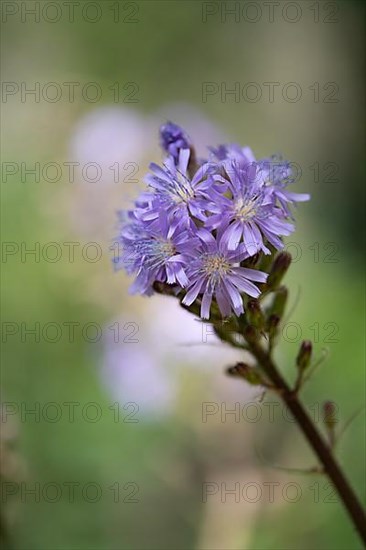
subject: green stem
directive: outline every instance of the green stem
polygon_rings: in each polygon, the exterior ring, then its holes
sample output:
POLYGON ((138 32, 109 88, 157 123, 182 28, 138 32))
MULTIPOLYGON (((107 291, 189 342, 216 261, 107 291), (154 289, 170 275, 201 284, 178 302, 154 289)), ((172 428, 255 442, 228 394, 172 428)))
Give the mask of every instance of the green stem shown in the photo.
POLYGON ((263 370, 273 383, 287 406, 293 415, 304 435, 322 464, 325 472, 335 487, 350 517, 361 538, 366 546, 366 515, 364 510, 340 467, 334 457, 331 449, 318 431, 303 405, 299 400, 297 393, 290 389, 287 383, 282 376, 269 354, 256 342, 250 342, 250 348, 251 352, 254 356, 263 370))

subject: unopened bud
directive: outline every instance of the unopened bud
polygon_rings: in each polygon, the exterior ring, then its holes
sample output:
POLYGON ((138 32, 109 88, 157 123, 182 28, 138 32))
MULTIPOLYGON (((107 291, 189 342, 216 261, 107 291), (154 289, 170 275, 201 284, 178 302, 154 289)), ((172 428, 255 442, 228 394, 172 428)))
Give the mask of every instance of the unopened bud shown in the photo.
POLYGON ((257 329, 253 326, 252 325, 248 325, 244 330, 244 336, 248 343, 255 342, 257 342, 259 338, 260 334, 257 329))
POLYGON ((262 255, 263 257, 263 253, 261 252, 259 253, 257 253, 250 257, 246 259, 242 262, 242 265, 245 267, 254 268, 261 260, 262 255))
POLYGON ((266 326, 266 330, 269 335, 270 340, 273 340, 277 334, 279 325, 280 323, 280 319, 279 315, 271 314, 267 320, 266 326))
POLYGON ((200 304, 197 300, 192 303, 192 304, 188 306, 181 301, 183 300, 180 300, 180 306, 187 311, 188 311, 197 316, 198 317, 200 317, 200 304))
POLYGON ((253 299, 248 302, 247 307, 247 314, 249 323, 259 330, 261 330, 264 328, 265 320, 264 316, 259 303, 258 300, 253 299))
POLYGON ((222 319, 216 319, 213 323, 213 328, 216 334, 221 340, 226 342, 231 343, 236 340, 237 334, 237 326, 234 320, 228 320, 227 322, 223 322, 222 319))
POLYGON ((240 377, 246 380, 249 384, 254 385, 265 385, 265 383, 257 368, 253 367, 241 362, 239 362, 234 366, 227 369, 227 373, 230 375, 240 377))
POLYGON ((164 282, 155 281, 153 284, 153 290, 158 293, 161 294, 173 296, 178 296, 180 292, 181 289, 176 285, 169 284, 164 282))
POLYGON ((280 319, 282 319, 285 309, 287 303, 288 295, 288 291, 286 287, 282 286, 275 291, 275 293, 272 305, 270 309, 269 314, 271 316, 275 315, 280 319))
POLYGON ((289 267, 291 262, 291 255, 286 252, 280 252, 276 257, 272 265, 270 273, 267 282, 267 287, 272 290, 278 287, 289 267))
POLYGON ((336 414, 337 410, 337 408, 334 402, 330 401, 327 401, 323 404, 324 422, 328 428, 332 429, 337 422, 336 414))
POLYGON ((174 158, 174 163, 178 166, 179 162, 180 152, 183 149, 190 149, 190 154, 188 166, 188 172, 192 179, 199 167, 196 157, 196 154, 190 138, 184 130, 183 128, 169 121, 160 127, 160 143, 163 150, 174 158))
POLYGON ((302 343, 297 356, 296 363, 298 367, 301 371, 303 371, 309 366, 311 358, 312 352, 312 345, 311 341, 307 340, 306 340, 302 342, 302 343))
POLYGON ((273 257, 276 252, 272 245, 266 241, 266 246, 271 250, 271 254, 262 254, 258 268, 260 271, 269 272, 273 261, 273 257))
POLYGON ((179 151, 182 149, 190 149, 191 145, 191 140, 183 129, 183 128, 169 121, 160 127, 160 140, 161 146, 165 152, 173 156, 174 160, 178 163, 179 157, 179 151))

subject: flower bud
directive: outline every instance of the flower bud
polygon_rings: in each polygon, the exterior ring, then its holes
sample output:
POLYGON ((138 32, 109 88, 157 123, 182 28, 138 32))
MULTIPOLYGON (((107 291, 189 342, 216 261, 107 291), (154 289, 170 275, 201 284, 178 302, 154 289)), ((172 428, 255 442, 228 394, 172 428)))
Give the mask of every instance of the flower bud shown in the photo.
POLYGON ((180 149, 191 149, 191 143, 190 139, 184 130, 179 126, 171 122, 168 122, 160 127, 160 141, 162 149, 174 157, 175 160, 178 161, 180 149))
POLYGON ((249 323, 259 330, 261 330, 264 328, 265 320, 263 313, 259 304, 258 300, 252 298, 247 305, 247 315, 249 323))
POLYGON ((261 252, 259 253, 257 253, 250 257, 245 259, 241 264, 242 265, 245 267, 254 268, 261 260, 262 255, 263 257, 263 253, 261 252))
POLYGON ((161 294, 173 296, 178 296, 180 289, 177 285, 174 285, 163 282, 155 281, 152 286, 153 286, 153 289, 156 293, 161 294))
POLYGON ((226 322, 222 322, 222 318, 213 323, 213 328, 216 334, 221 340, 226 342, 231 343, 237 339, 237 326, 233 318, 231 321, 231 319, 226 322))
POLYGON ((272 340, 276 337, 278 330, 278 329, 280 322, 280 317, 277 315, 273 314, 268 317, 266 325, 266 330, 269 336, 270 340, 272 340))
POLYGON ((276 257, 272 265, 267 282, 267 287, 272 290, 278 287, 289 267, 291 262, 291 255, 286 252, 280 252, 276 257))
POLYGON ((312 345, 311 341, 307 340, 306 340, 302 342, 302 343, 297 356, 296 363, 298 367, 301 371, 303 371, 309 366, 311 358, 312 352, 312 345))
POLYGON ((254 385, 265 385, 265 383, 257 368, 253 367, 241 362, 239 362, 234 366, 227 369, 227 373, 230 375, 240 377, 246 380, 249 384, 254 385))
POLYGON ((192 303, 192 304, 188 306, 181 301, 183 300, 180 300, 180 306, 187 311, 197 316, 198 318, 200 315, 200 304, 197 300, 192 303))
POLYGON ((335 403, 331 401, 327 401, 323 404, 324 422, 328 429, 333 429, 335 425, 337 422, 336 414, 337 410, 335 403))
POLYGON ((257 329, 253 326, 251 325, 249 325, 245 327, 244 332, 244 336, 246 340, 248 343, 257 342, 259 338, 260 334, 257 329))
POLYGON ((269 315, 274 315, 282 319, 285 309, 288 297, 288 291, 286 287, 282 286, 275 291, 274 299, 271 307, 269 311, 269 315))
POLYGON ((270 269, 272 264, 274 255, 276 251, 275 250, 268 242, 269 241, 265 241, 266 246, 271 250, 271 254, 262 254, 260 260, 260 262, 258 266, 258 269, 265 272, 269 272, 270 269))

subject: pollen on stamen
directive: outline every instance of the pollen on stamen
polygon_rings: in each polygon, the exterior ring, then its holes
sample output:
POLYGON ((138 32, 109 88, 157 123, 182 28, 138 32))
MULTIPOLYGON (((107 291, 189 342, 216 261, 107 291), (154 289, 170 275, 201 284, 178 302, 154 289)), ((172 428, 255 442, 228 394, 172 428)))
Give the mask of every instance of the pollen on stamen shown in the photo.
POLYGON ((230 268, 230 265, 226 258, 220 255, 208 255, 204 258, 203 263, 205 271, 209 275, 225 275, 230 268))
POLYGON ((169 241, 159 241, 158 244, 158 249, 161 254, 165 257, 168 258, 174 255, 176 251, 175 252, 175 247, 173 243, 169 241))
POLYGON ((238 218, 245 220, 253 218, 256 214, 255 202, 254 200, 250 200, 246 202, 241 198, 236 202, 235 209, 238 218))
POLYGON ((194 191, 192 188, 188 179, 181 175, 182 182, 178 179, 174 180, 176 185, 173 191, 173 195, 177 202, 182 202, 187 203, 190 199, 194 198, 194 191))

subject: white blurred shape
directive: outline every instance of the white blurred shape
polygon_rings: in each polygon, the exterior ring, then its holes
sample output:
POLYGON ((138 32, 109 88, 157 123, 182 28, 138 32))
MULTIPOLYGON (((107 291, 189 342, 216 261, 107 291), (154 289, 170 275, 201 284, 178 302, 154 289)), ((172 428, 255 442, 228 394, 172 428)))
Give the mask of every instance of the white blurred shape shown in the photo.
POLYGON ((222 343, 214 333, 211 325, 202 321, 181 307, 176 299, 168 297, 154 296, 147 305, 147 315, 151 320, 151 331, 156 348, 161 352, 174 355, 177 362, 187 364, 199 365, 210 368, 215 365, 221 364, 225 361, 236 360, 241 356, 239 352, 222 343))
MULTIPOLYGON (((143 341, 133 342, 126 338, 122 339, 118 342, 114 342, 114 335, 105 329, 104 350, 102 368, 102 378, 112 397, 120 403, 122 407, 132 402, 137 405, 135 417, 140 420, 153 420, 169 414, 176 397, 176 384, 174 378, 169 375, 159 356, 155 354, 152 342, 147 341, 144 335, 143 341)), ((119 320, 119 326, 125 326, 124 320, 119 320)))
POLYGON ((75 182, 69 188, 72 192, 72 201, 68 200, 69 208, 68 214, 72 225, 78 233, 88 239, 107 242, 113 237, 113 229, 116 223, 116 210, 127 206, 138 193, 138 186, 144 171, 143 160, 147 155, 147 147, 150 140, 147 130, 150 121, 135 109, 116 106, 109 106, 95 109, 84 116, 77 122, 70 140, 70 159, 80 164, 75 170, 75 182), (96 171, 93 167, 86 171, 87 177, 82 174, 89 163, 96 163, 99 168, 99 178, 95 177, 96 171), (98 181, 88 181, 89 174, 98 181))
POLYGON ((212 326, 208 323, 204 323, 194 315, 183 309, 173 297, 155 296, 147 303, 146 312, 147 317, 150 321, 149 330, 154 343, 155 352, 161 355, 174 372, 190 367, 194 369, 204 370, 208 378, 208 385, 213 384, 213 391, 219 397, 225 400, 239 400, 243 402, 255 400, 261 393, 260 389, 225 374, 225 369, 240 361, 245 361, 250 359, 243 350, 235 349, 224 343, 215 335, 212 326))
POLYGON ((138 162, 143 158, 145 149, 148 145, 146 133, 146 119, 136 110, 112 106, 97 109, 89 113, 78 122, 70 142, 71 153, 73 158, 82 165, 92 162, 98 163, 106 176, 105 182, 114 175, 109 167, 117 162, 124 164, 128 162, 138 162))

